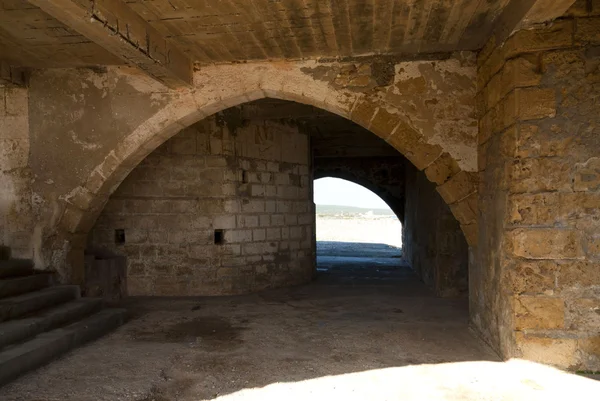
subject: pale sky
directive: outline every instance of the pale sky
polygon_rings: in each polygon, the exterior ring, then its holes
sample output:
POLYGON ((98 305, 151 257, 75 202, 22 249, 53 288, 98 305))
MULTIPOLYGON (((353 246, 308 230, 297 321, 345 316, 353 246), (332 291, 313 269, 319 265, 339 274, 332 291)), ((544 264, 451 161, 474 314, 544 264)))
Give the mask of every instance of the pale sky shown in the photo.
POLYGON ((332 205, 351 206, 364 208, 389 209, 388 205, 379 197, 369 190, 361 186, 345 180, 326 177, 314 181, 314 203, 320 205, 332 205))

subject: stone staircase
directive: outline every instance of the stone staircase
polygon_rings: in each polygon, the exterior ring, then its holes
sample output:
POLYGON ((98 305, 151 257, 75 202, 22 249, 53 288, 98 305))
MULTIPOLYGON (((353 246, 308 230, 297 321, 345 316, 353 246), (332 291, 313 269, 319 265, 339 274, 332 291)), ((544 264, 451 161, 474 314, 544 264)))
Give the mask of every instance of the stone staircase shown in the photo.
POLYGON ((81 298, 79 287, 74 285, 55 285, 53 273, 33 270, 33 261, 22 259, 10 259, 10 248, 0 246, 0 386, 28 371, 43 365, 74 348, 105 334, 123 323, 126 316, 125 309, 103 309, 103 300, 98 298, 81 298))

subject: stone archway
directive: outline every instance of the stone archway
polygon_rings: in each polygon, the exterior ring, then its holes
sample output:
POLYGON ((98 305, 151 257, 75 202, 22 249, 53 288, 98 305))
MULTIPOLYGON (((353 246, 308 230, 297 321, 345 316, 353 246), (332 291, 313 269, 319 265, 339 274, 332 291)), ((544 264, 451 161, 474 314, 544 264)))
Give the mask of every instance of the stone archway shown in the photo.
MULTIPOLYGON (((89 174, 86 180, 64 197, 66 205, 58 224, 60 236, 71 239, 70 264, 76 267, 84 244, 84 238, 112 192, 135 166, 162 143, 184 128, 210 115, 230 107, 261 98, 275 98, 315 106, 349 119, 374 133, 385 140, 408 159, 432 181, 438 185, 437 189, 460 223, 470 246, 477 243, 476 213, 476 151, 475 140, 477 131, 474 108, 474 83, 465 84, 469 74, 475 75, 475 67, 458 63, 453 60, 439 61, 448 65, 441 66, 431 62, 409 62, 396 64, 392 75, 386 77, 384 83, 376 73, 375 64, 300 62, 264 63, 210 67, 196 73, 194 90, 172 94, 172 100, 132 131, 124 135, 102 161, 89 174), (432 100, 429 106, 422 102, 429 97, 440 96, 438 87, 442 84, 460 86, 462 90, 447 91, 461 98, 432 100), (451 79, 459 73, 465 74, 453 83, 451 79)), ((71 279, 77 282, 82 278, 76 272, 71 279)))
POLYGON ((396 199, 388 192, 383 188, 378 187, 377 185, 354 175, 348 172, 324 170, 315 172, 313 179, 316 180, 329 177, 342 179, 353 183, 363 187, 372 192, 383 200, 394 213, 402 223, 404 219, 404 206, 402 203, 398 203, 396 199))

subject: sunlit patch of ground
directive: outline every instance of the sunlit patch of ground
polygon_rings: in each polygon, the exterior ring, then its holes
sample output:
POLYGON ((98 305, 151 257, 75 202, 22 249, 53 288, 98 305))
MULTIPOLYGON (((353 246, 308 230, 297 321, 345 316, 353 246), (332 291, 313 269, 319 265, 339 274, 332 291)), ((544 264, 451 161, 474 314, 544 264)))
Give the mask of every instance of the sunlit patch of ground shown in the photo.
POLYGON ((512 360, 504 363, 480 361, 463 362, 429 365, 418 365, 372 370, 341 375, 327 376, 294 383, 278 383, 256 389, 248 389, 218 398, 221 401, 239 400, 250 401, 278 400, 299 401, 308 399, 358 401, 368 400, 391 401, 560 401, 575 399, 597 399, 600 389, 600 383, 546 366, 522 360, 512 360))

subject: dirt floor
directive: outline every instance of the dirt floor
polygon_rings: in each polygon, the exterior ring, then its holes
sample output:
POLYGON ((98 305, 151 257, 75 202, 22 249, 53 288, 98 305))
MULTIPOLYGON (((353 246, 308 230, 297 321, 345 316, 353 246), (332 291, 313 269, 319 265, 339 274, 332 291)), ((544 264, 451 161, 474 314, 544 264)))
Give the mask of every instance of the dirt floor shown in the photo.
POLYGON ((468 326, 467 301, 458 299, 438 299, 431 295, 398 258, 381 257, 369 260, 354 259, 346 252, 340 263, 333 255, 321 261, 319 279, 308 285, 244 296, 213 298, 132 298, 125 303, 131 312, 131 320, 112 334, 0 389, 0 400, 52 401, 133 400, 137 401, 262 400, 452 400, 471 401, 494 400, 562 400, 580 396, 584 399, 598 399, 600 383, 551 368, 523 361, 502 362, 471 333, 468 326))

